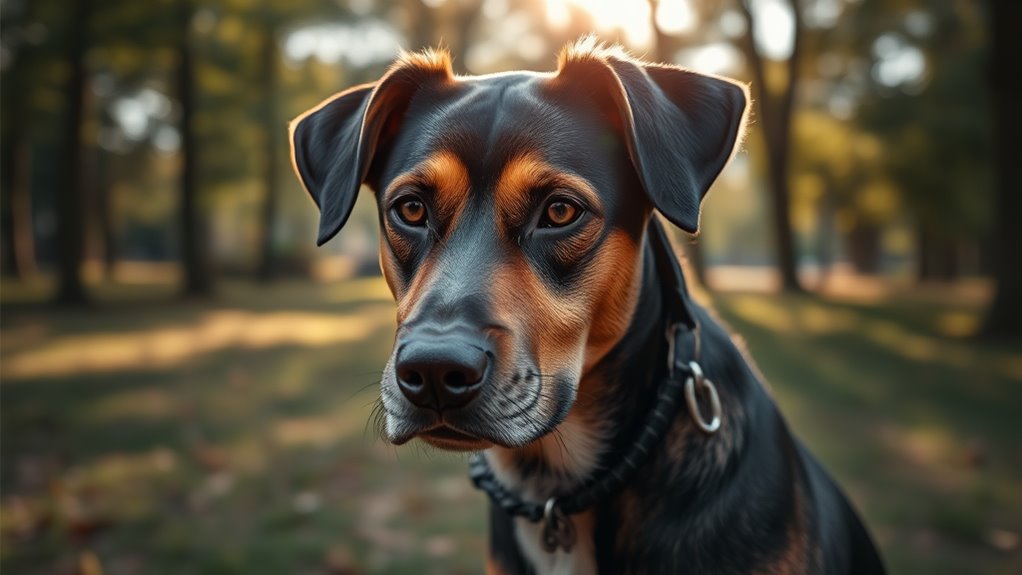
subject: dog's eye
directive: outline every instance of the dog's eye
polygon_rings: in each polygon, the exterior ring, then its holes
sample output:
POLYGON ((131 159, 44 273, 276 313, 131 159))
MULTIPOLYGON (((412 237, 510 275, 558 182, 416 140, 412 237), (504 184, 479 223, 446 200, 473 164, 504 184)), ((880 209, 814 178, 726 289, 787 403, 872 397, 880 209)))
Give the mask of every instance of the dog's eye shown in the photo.
POLYGON ((547 203, 544 209, 542 217, 538 227, 564 227, 574 222, 584 211, 579 205, 572 201, 564 198, 554 198, 547 203))
POLYGON ((427 217, 427 212, 423 202, 415 198, 408 198, 397 203, 393 208, 402 221, 407 224, 413 226, 420 226, 425 225, 427 217))

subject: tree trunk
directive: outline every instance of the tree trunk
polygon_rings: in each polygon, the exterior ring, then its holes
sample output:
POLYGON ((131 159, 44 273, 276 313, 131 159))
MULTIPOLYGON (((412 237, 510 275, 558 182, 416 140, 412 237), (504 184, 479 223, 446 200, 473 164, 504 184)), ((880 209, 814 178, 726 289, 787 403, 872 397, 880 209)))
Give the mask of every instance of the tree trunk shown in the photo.
POLYGON ((109 174, 109 166, 110 158, 108 152, 98 149, 95 156, 95 184, 96 220, 99 230, 102 247, 102 258, 104 274, 108 280, 113 279, 117 256, 116 235, 111 194, 111 180, 109 174))
POLYGON ((84 191, 82 172, 82 129, 87 70, 85 60, 88 43, 88 25, 91 14, 91 0, 76 0, 67 45, 67 59, 70 69, 70 74, 67 89, 68 107, 64 127, 63 156, 58 164, 61 175, 56 192, 58 288, 54 302, 63 305, 81 305, 88 302, 82 279, 82 266, 85 242, 83 201, 84 191))
POLYGON ((781 287, 786 291, 801 291, 801 286, 798 280, 794 240, 790 221, 789 162, 789 144, 774 144, 768 152, 770 157, 769 166, 769 180, 772 203, 772 217, 776 243, 778 270, 781 278, 781 287))
POLYGON ((17 279, 36 274, 31 193, 31 172, 32 146, 29 140, 31 110, 26 99, 31 92, 26 75, 38 65, 36 54, 39 49, 23 42, 14 53, 2 84, 2 118, 3 134, 0 155, 0 230, 2 234, 2 251, 0 264, 4 276, 17 279))
POLYGON ((766 78, 765 62, 756 45, 754 36, 755 20, 748 0, 738 0, 738 7, 745 20, 747 32, 742 40, 743 48, 754 78, 752 85, 754 100, 759 102, 758 116, 766 145, 768 158, 768 181, 772 205, 771 211, 776 243, 778 269, 782 288, 787 291, 802 291, 797 275, 797 266, 790 214, 789 169, 792 117, 797 86, 799 62, 801 53, 802 19, 800 1, 788 0, 794 19, 794 36, 792 52, 787 62, 787 82, 781 94, 775 94, 770 91, 766 78))
POLYGON ((258 279, 264 282, 271 282, 276 274, 274 243, 274 234, 279 206, 279 196, 277 150, 279 140, 284 137, 276 118, 276 97, 275 84, 279 57, 274 30, 272 26, 267 25, 264 35, 261 59, 261 89, 263 93, 264 149, 264 187, 265 195, 262 213, 261 232, 260 264, 258 270, 258 279))
POLYGON ((959 276, 958 253, 958 245, 956 241, 939 232, 939 229, 925 223, 919 223, 917 233, 917 280, 922 282, 929 281, 950 281, 959 276))
POLYGON ((1022 242, 1022 227, 1017 220, 1022 211, 1022 174, 1017 165, 1021 150, 1017 139, 1022 130, 1022 110, 1017 104, 1017 55, 1022 52, 1022 37, 1015 28, 1022 19, 1022 4, 1016 0, 990 0, 991 48, 988 72, 992 103, 996 184, 993 264, 996 292, 981 333, 987 337, 1022 338, 1022 262, 1019 253, 1022 242))
MULTIPOLYGON (((4 142, 2 166, 0 170, 3 179, 0 211, 3 215, 3 220, 0 226, 3 230, 3 275, 15 279, 20 279, 34 275, 36 271, 34 248, 33 217, 31 205, 31 146, 21 139, 21 120, 17 120, 17 130, 13 125, 9 135, 10 141, 4 142)), ((17 110, 15 114, 23 114, 23 110, 17 110)))
POLYGON ((212 282, 208 254, 209 248, 206 236, 206 230, 199 199, 197 164, 199 152, 194 127, 195 95, 195 74, 190 32, 192 15, 191 3, 187 0, 180 0, 179 24, 181 37, 178 52, 178 87, 181 111, 181 173, 180 177, 181 197, 180 215, 181 255, 184 274, 183 296, 188 297, 205 297, 212 293, 212 282))

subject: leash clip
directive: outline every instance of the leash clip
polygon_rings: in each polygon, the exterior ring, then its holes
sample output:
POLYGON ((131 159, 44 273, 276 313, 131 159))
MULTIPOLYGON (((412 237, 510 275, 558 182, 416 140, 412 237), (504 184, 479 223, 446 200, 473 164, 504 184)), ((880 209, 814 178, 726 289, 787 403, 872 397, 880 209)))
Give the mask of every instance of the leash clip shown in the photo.
POLYGON ((691 375, 685 382, 685 398, 690 415, 700 429, 709 436, 715 433, 720 429, 722 409, 718 393, 713 383, 705 377, 699 364, 691 360, 688 365, 691 375), (711 421, 705 422, 699 409, 696 393, 696 386, 704 388, 709 395, 711 411, 711 421))
POLYGON ((544 510, 541 541, 544 549, 547 553, 554 553, 561 547, 565 553, 570 553, 576 541, 576 532, 572 520, 560 509, 556 505, 555 497, 551 497, 545 504, 544 510))

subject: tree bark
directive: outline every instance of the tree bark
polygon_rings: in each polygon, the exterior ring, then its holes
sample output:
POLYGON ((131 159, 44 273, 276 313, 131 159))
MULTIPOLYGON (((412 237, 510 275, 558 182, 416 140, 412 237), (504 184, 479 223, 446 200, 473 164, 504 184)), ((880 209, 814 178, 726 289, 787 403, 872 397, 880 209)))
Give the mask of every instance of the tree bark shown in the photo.
POLYGON ((82 174, 82 129, 87 71, 85 60, 88 43, 88 25, 92 11, 91 0, 76 0, 67 45, 67 59, 70 69, 67 91, 68 105, 65 123, 63 156, 58 164, 61 175, 56 192, 58 287, 54 302, 61 305, 84 305, 88 300, 82 278, 82 268, 85 241, 84 232, 84 212, 83 208, 84 186, 82 174))
POLYGON ((941 232, 939 227, 921 221, 917 226, 917 280, 921 282, 930 281, 951 281, 960 276, 959 254, 960 246, 958 241, 941 232))
POLYGON ((1022 258, 1018 255, 1022 245, 1022 227, 1017 220, 1022 211, 1022 174, 1017 165, 1021 150, 1017 139, 1022 130, 1022 110, 1017 104, 1017 55, 1022 52, 1022 37, 1016 28, 1022 20, 1022 4, 1016 0, 989 0, 990 37, 992 45, 988 70, 992 104, 996 185, 995 196, 994 250, 992 261, 996 286, 994 299, 988 311, 981 335, 991 338, 1022 338, 1022 258))
MULTIPOLYGON (((8 142, 3 143, 3 160, 0 169, 3 179, 0 211, 3 215, 3 220, 0 226, 3 230, 3 275, 15 279, 21 279, 34 275, 36 271, 34 250, 33 215, 31 205, 31 145, 22 140, 20 124, 16 129, 12 126, 8 142)), ((19 115, 25 112, 19 109, 14 113, 19 115)), ((15 120, 19 125, 22 120, 15 120)))
POLYGON ((787 76, 785 86, 780 94, 773 94, 767 85, 765 63, 756 45, 754 33, 755 19, 748 0, 738 0, 738 7, 745 20, 747 31, 742 42, 743 49, 753 74, 752 92, 755 100, 759 102, 758 116, 766 144, 768 159, 768 181, 772 204, 771 211, 775 236, 778 268, 781 278, 781 288, 787 291, 802 291, 797 274, 797 266, 790 214, 789 168, 792 118, 796 93, 801 52, 801 39, 803 32, 801 6, 799 0, 789 0, 794 20, 794 35, 792 52, 787 62, 787 76))
POLYGON ((27 100, 32 95, 29 73, 38 66, 38 47, 22 42, 14 53, 2 85, 2 125, 4 129, 0 154, 0 206, 2 238, 2 253, 0 257, 3 276, 18 279, 36 274, 32 203, 32 177, 31 168, 33 149, 30 137, 32 112, 27 100))
POLYGON ((117 256, 116 235, 111 194, 111 183, 109 171, 110 154, 100 148, 95 155, 95 179, 96 222, 99 228, 102 253, 102 259, 104 274, 107 279, 113 279, 117 256))
POLYGON ((189 0, 180 0, 179 10, 180 42, 178 53, 178 87, 181 111, 181 163, 180 186, 181 199, 179 228, 181 245, 181 255, 184 274, 183 296, 188 297, 204 297, 210 295, 213 289, 208 254, 209 247, 206 236, 206 228, 200 204, 197 167, 198 153, 197 139, 194 130, 195 94, 195 73, 190 29, 193 11, 189 0))
POLYGON ((276 274, 274 235, 279 207, 278 162, 278 141, 285 136, 279 128, 276 116, 275 84, 279 57, 273 26, 267 25, 265 30, 261 58, 261 88, 263 92, 264 150, 264 171, 263 175, 265 196, 262 211, 260 261, 257 277, 260 281, 269 282, 273 280, 276 274))

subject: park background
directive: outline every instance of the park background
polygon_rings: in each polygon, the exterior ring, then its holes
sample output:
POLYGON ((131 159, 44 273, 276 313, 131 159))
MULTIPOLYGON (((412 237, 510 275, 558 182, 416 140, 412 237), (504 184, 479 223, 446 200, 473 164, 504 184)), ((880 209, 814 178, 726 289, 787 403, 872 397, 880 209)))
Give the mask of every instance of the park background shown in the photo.
POLYGON ((699 294, 746 341, 798 436, 819 456, 861 509, 894 573, 1021 573, 1022 569, 1022 309, 1019 153, 1020 114, 1013 96, 1022 38, 1020 2, 1001 0, 1 0, 0 63, 2 70, 2 325, 0 329, 0 567, 10 574, 261 573, 479 573, 486 540, 484 496, 469 487, 464 458, 413 446, 390 448, 367 423, 392 336, 393 306, 378 273, 375 204, 366 191, 342 234, 323 248, 314 248, 317 213, 290 171, 286 121, 337 90, 377 78, 400 50, 444 45, 460 74, 519 69, 553 70, 559 47, 587 32, 624 45, 638 56, 750 81, 756 102, 748 143, 706 198, 699 239, 676 234, 699 294))

